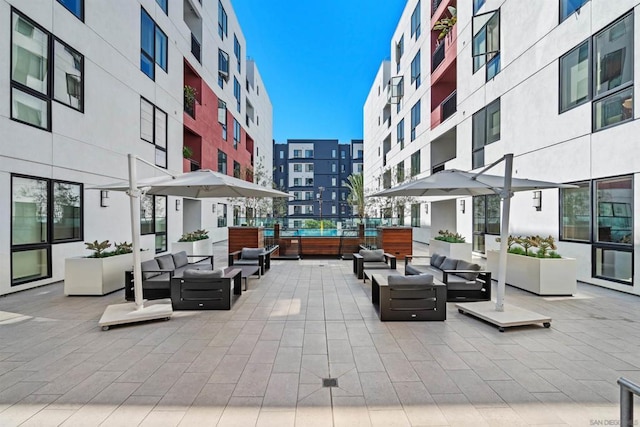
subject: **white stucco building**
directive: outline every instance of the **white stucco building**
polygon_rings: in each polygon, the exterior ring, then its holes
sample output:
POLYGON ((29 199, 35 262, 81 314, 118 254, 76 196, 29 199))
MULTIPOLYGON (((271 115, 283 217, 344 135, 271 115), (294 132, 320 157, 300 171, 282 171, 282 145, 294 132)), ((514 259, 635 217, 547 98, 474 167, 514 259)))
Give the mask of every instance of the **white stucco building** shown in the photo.
MULTIPOLYGON (((254 169, 260 161, 270 171, 272 166, 272 106, 254 60, 246 60, 247 45, 230 1, 164 0, 103 1, 75 0, 1 0, 0 20, 7 23, 0 47, 0 100, 0 132, 3 141, 0 148, 0 295, 64 279, 64 259, 89 254, 83 242, 96 240, 131 241, 128 197, 122 193, 96 191, 91 186, 127 179, 127 152, 175 173, 201 168, 213 169, 232 175, 241 168, 254 169), (186 85, 196 88, 194 106, 185 105, 186 85), (190 147, 191 159, 183 158, 183 147, 190 147)), ((147 197, 142 204, 142 247, 159 253, 168 250, 184 231, 206 228, 217 241, 226 238, 227 217, 233 210, 226 200, 178 200, 173 197, 147 197)), ((139 178, 161 174, 143 163, 138 163, 139 178)))
MULTIPOLYGON (((640 33, 636 22, 640 7, 638 0, 556 0, 541 2, 478 0, 470 2, 409 0, 390 43, 391 61, 383 61, 364 106, 365 186, 373 191, 390 185, 383 175, 403 170, 405 177, 420 177, 445 169, 480 170, 508 153, 514 153, 514 176, 577 184, 580 189, 516 193, 512 200, 510 231, 513 235, 552 235, 558 242, 558 253, 578 260, 578 280, 640 295, 640 270, 635 252, 640 242, 640 232, 633 226, 640 210, 640 152, 634 139, 640 127, 633 104, 636 76, 640 69, 640 55, 635 54, 640 33), (457 23, 439 40, 441 31, 432 29, 437 21, 450 16, 449 6, 457 7, 457 23), (394 99, 387 103, 389 91, 394 99)), ((455 230, 467 237, 479 254, 496 245, 494 237, 499 233, 499 200, 485 197, 433 202, 422 201, 410 211, 416 239, 424 241, 441 229, 455 230)), ((502 164, 488 173, 503 174, 502 164)))

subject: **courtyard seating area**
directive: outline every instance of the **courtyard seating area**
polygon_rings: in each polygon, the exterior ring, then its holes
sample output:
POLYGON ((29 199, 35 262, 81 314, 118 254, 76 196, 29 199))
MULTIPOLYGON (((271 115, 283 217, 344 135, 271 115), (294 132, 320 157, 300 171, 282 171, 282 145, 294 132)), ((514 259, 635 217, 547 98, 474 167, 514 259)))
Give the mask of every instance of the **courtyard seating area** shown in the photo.
MULTIPOLYGON (((619 390, 616 380, 622 376, 640 383, 640 314, 638 297, 580 283, 575 297, 541 297, 507 286, 507 302, 554 317, 550 330, 537 326, 514 328, 500 334, 494 326, 458 313, 453 303, 446 304, 446 321, 421 322, 381 322, 371 297, 371 281, 357 280, 351 260, 304 260, 296 261, 272 260, 270 274, 250 279, 248 290, 234 300, 230 310, 176 311, 170 321, 156 321, 101 331, 97 323, 106 305, 124 301, 124 290, 101 297, 65 297, 61 283, 0 297, 0 425, 200 426, 204 425, 235 426, 423 426, 512 426, 541 425, 570 426, 609 425, 619 418, 619 390)), ((228 255, 225 243, 214 245, 215 266, 224 266, 228 255)), ((426 253, 426 246, 414 244, 414 253, 426 253)), ((395 270, 377 270, 375 275, 397 274, 395 270)))

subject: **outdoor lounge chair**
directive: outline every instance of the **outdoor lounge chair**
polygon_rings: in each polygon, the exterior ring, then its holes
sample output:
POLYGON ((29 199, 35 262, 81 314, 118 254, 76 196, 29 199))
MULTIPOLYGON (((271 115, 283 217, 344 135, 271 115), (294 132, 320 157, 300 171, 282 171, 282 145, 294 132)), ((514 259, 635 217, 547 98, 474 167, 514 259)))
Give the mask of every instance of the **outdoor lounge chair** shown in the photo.
POLYGON ((425 274, 410 276, 404 276, 397 274, 372 274, 371 280, 372 284, 372 303, 378 310, 378 314, 381 321, 393 320, 410 321, 446 320, 446 287, 442 282, 434 283, 433 275, 425 274))
POLYGON ((483 271, 479 265, 462 260, 450 258, 434 253, 430 257, 408 256, 405 257, 405 275, 432 274, 438 280, 447 285, 447 302, 453 302, 489 301, 491 298, 491 273, 487 271, 483 271), (429 264, 416 264, 411 261, 417 258, 424 258, 429 259, 429 264))
POLYGON ((353 270, 358 279, 365 279, 364 274, 364 270, 383 270, 387 269, 396 270, 396 256, 386 253, 385 253, 383 249, 370 250, 362 249, 357 253, 353 253, 353 270))
POLYGON ((227 270, 220 269, 216 270, 185 270, 181 278, 173 277, 171 281, 171 301, 174 310, 205 310, 210 309, 228 310, 231 308, 232 294, 241 294, 240 278, 241 270, 237 269, 229 269, 227 270))
POLYGON ((265 248, 242 248, 242 250, 229 253, 228 258, 228 266, 239 265, 254 265, 260 267, 260 275, 265 275, 266 270, 270 268, 270 257, 271 251, 266 251, 265 248))

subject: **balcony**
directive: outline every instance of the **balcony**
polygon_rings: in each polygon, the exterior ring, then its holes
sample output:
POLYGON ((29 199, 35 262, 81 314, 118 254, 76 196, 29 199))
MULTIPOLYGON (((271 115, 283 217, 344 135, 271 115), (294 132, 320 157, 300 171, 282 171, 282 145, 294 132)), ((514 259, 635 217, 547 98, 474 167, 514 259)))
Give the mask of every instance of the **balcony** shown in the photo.
POLYGON ((191 37, 191 51, 194 56, 198 61, 199 62, 201 62, 201 47, 200 43, 196 38, 192 32, 191 37))
POLYGON ((432 4, 431 15, 433 15, 437 10, 439 6, 442 2, 442 0, 432 0, 432 4))
POLYGON ((455 91, 440 104, 441 110, 441 120, 442 122, 453 115, 457 110, 457 91, 455 91))
POLYGON ((445 57, 445 44, 444 42, 437 45, 434 52, 433 51, 432 60, 432 72, 436 70, 439 65, 444 61, 445 57))

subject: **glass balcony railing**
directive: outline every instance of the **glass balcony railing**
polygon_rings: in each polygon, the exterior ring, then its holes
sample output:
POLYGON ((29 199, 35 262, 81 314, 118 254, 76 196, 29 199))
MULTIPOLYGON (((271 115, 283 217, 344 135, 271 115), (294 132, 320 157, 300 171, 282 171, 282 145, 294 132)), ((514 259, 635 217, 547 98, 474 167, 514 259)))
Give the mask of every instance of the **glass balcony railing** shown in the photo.
POLYGON ((445 43, 441 42, 435 49, 432 56, 432 72, 436 70, 439 65, 444 61, 445 57, 445 43))
POLYGON ((441 122, 445 121, 446 119, 450 117, 456 112, 457 108, 457 91, 452 92, 441 104, 441 122))
POLYGON ((199 62, 201 62, 201 47, 200 43, 192 33, 191 36, 191 51, 194 56, 198 61, 199 62))

